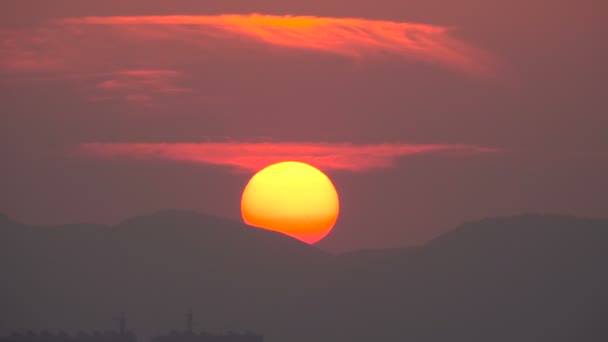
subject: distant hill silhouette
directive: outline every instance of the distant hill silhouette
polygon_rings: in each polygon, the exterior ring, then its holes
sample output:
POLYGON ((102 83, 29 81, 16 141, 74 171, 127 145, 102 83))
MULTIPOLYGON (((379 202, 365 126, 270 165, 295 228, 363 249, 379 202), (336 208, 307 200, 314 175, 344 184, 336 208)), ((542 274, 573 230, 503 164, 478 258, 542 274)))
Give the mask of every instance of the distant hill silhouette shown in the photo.
POLYGON ((524 216, 489 219, 464 225, 432 241, 413 253, 409 251, 352 276, 345 283, 352 284, 319 300, 327 305, 342 308, 349 316, 342 326, 322 325, 317 329, 335 331, 335 337, 339 339, 343 331, 349 331, 362 339, 393 340, 397 335, 415 341, 600 341, 608 337, 608 221, 555 216, 523 215, 524 216))
POLYGON ((18 224, 13 221, 7 216, 1 213, 0 214, 0 229, 9 229, 14 227, 18 224))
POLYGON ((334 256, 281 234, 254 228, 230 220, 189 212, 165 211, 128 220, 116 226, 78 225, 39 227, 16 224, 0 214, 0 265, 3 276, 0 286, 0 328, 6 333, 13 329, 72 330, 102 329, 112 325, 110 318, 118 312, 126 312, 133 330, 149 336, 184 326, 180 319, 188 308, 195 310, 198 330, 249 329, 263 333, 268 341, 505 341, 608 341, 608 221, 545 215, 528 215, 490 219, 465 224, 423 246, 412 249, 373 250, 334 256))

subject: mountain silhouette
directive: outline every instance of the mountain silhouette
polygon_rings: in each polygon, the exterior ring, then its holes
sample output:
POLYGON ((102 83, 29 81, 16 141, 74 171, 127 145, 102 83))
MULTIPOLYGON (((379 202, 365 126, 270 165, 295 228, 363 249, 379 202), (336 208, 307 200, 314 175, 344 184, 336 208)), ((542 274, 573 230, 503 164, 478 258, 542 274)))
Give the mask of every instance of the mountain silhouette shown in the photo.
MULTIPOLYGON (((349 284, 319 300, 326 305, 341 307, 349 316, 339 324, 320 325, 317 329, 326 331, 336 339, 343 339, 343 331, 350 331, 355 340, 393 340, 398 337, 418 341, 446 341, 450 340, 483 341, 601 341, 608 335, 608 222, 604 220, 592 220, 567 217, 539 215, 524 215, 516 217, 495 218, 466 224, 413 251, 408 251, 351 276, 345 283, 349 284)), ((318 321, 327 322, 331 317, 324 317, 318 321)))
POLYGON ((247 329, 264 333, 267 341, 461 341, 604 341, 608 336, 608 221, 549 215, 527 215, 488 219, 465 224, 419 247, 399 249, 363 251, 341 255, 332 255, 279 233, 263 230, 222 218, 181 211, 164 211, 127 220, 115 226, 91 225, 86 224, 45 227, 22 225, 0 215, 0 265, 3 277, 0 287, 0 328, 5 334, 14 329, 60 330, 107 329, 118 312, 125 311, 131 328, 145 337, 184 327, 183 314, 191 308, 196 314, 196 328, 212 331, 247 329))

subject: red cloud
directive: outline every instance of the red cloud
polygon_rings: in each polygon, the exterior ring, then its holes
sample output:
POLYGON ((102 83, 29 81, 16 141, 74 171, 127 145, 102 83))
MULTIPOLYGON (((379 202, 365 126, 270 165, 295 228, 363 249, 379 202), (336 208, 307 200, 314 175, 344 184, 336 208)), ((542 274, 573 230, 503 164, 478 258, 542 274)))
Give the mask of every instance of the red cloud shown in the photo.
POLYGON ((88 156, 112 159, 116 158, 151 159, 207 164, 228 166, 244 170, 256 171, 273 163, 289 160, 302 161, 323 169, 358 171, 392 167, 397 159, 402 157, 421 154, 444 152, 464 154, 472 154, 496 152, 496 149, 486 148, 469 145, 427 144, 392 144, 358 145, 347 143, 338 144, 322 143, 254 143, 229 142, 225 143, 92 143, 80 145, 80 151, 88 156))
POLYGON ((287 47, 316 50, 358 58, 379 53, 389 53, 406 58, 447 65, 469 72, 481 74, 491 71, 488 57, 485 53, 450 36, 448 29, 441 26, 351 18, 337 18, 302 16, 282 16, 253 14, 249 15, 185 16, 133 16, 111 17, 87 17, 61 20, 59 24, 76 25, 110 25, 147 38, 199 42, 206 37, 214 36, 239 35, 257 39, 269 44, 287 47))

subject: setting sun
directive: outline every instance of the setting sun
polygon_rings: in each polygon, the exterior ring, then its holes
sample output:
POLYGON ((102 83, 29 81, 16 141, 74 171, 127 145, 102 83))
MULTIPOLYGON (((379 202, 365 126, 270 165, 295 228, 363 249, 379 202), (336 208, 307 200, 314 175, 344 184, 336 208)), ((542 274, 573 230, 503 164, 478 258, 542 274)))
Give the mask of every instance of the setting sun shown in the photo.
POLYGON ((283 233, 308 243, 314 243, 325 237, 332 229, 337 219, 339 211, 339 202, 338 195, 330 179, 318 169, 302 162, 288 161, 271 165, 263 169, 253 176, 246 186, 242 196, 241 207, 243 220, 250 225, 283 233))

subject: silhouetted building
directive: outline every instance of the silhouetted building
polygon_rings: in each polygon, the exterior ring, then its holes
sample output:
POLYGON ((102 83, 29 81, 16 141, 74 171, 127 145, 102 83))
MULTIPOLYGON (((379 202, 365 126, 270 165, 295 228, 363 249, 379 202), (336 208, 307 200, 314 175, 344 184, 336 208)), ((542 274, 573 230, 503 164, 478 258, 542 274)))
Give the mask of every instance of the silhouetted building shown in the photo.
POLYGON ((131 332, 125 331, 122 333, 114 331, 97 332, 90 333, 84 332, 80 332, 74 336, 64 332, 54 333, 44 331, 39 333, 29 331, 25 333, 15 332, 5 337, 0 337, 0 342, 137 342, 137 336, 131 332))
POLYGON ((252 332, 239 333, 237 332, 229 332, 215 335, 206 332, 202 332, 198 334, 190 332, 179 332, 173 331, 166 335, 153 337, 150 342, 263 342, 264 340, 263 336, 252 332))
MULTIPOLYGON (((30 330, 25 332, 14 332, 5 337, 0 337, 0 342, 137 342, 137 336, 132 332, 128 331, 126 319, 123 313, 119 318, 114 319, 118 324, 118 331, 106 331, 102 332, 96 331, 90 332, 79 332, 75 335, 71 335, 65 332, 53 333, 46 331, 38 333, 30 330)), ((206 332, 202 332, 197 334, 193 332, 193 325, 194 317, 191 310, 186 315, 186 331, 181 332, 173 331, 166 335, 151 338, 151 342, 264 342, 263 336, 252 332, 229 332, 215 335, 206 332)))
POLYGON ((241 333, 232 331, 216 335, 205 332, 201 332, 197 334, 193 332, 193 312, 189 311, 186 315, 186 332, 171 331, 168 335, 153 337, 150 342, 264 342, 264 336, 251 332, 247 332, 241 333))
POLYGON ((70 335, 65 332, 53 333, 47 331, 43 331, 39 333, 34 332, 30 330, 24 333, 18 332, 14 332, 5 337, 0 337, 0 342, 137 342, 137 338, 135 334, 127 330, 126 318, 125 317, 123 312, 120 318, 115 319, 118 323, 118 331, 105 331, 103 332, 95 331, 91 333, 79 331, 75 336, 70 335))

